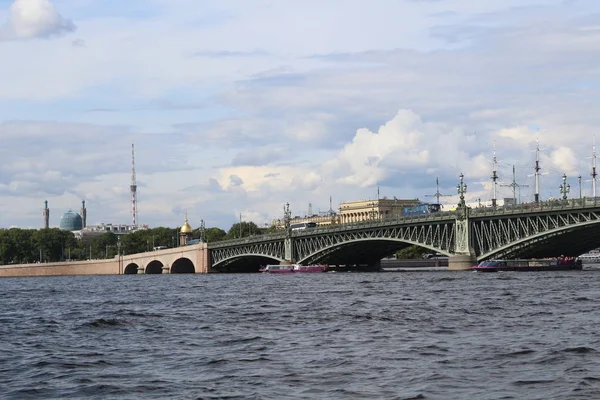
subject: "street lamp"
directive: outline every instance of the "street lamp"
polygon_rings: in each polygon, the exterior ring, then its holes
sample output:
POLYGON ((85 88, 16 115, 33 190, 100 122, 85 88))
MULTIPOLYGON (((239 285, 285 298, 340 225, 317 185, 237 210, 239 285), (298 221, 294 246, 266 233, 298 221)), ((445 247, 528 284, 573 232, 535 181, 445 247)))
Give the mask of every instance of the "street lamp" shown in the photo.
POLYGON ((570 185, 566 182, 567 176, 566 178, 566 174, 563 174, 562 179, 563 183, 559 186, 560 193, 562 194, 562 198, 563 200, 567 200, 567 195, 570 191, 570 185))
POLYGON ((582 179, 581 175, 578 176, 579 192, 579 197, 581 201, 582 198, 582 179))
POLYGON ((460 201, 459 206, 465 206, 465 200, 464 196, 467 192, 467 184, 464 183, 464 175, 461 173, 459 176, 460 180, 460 184, 458 185, 457 186, 457 192, 460 196, 460 201))

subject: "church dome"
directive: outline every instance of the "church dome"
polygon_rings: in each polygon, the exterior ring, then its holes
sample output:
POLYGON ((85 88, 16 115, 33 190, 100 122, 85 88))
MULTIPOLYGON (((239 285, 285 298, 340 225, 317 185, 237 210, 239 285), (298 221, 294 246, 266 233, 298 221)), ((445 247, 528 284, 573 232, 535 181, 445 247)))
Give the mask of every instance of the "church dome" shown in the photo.
POLYGON ((82 218, 79 214, 69 210, 68 212, 64 213, 61 217, 59 226, 61 230, 68 231, 78 231, 83 229, 83 222, 82 218))
POLYGON ((189 224, 187 218, 186 218, 184 223, 180 230, 180 233, 192 233, 193 231, 192 227, 189 224))

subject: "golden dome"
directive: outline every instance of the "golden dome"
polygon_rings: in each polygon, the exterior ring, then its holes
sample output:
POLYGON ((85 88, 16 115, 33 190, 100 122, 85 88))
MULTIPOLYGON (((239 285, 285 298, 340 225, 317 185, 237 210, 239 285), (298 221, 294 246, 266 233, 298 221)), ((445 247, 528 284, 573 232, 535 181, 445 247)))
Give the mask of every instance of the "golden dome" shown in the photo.
POLYGON ((185 221, 183 225, 180 230, 180 233, 192 233, 193 231, 192 227, 189 225, 187 217, 186 217, 185 221))

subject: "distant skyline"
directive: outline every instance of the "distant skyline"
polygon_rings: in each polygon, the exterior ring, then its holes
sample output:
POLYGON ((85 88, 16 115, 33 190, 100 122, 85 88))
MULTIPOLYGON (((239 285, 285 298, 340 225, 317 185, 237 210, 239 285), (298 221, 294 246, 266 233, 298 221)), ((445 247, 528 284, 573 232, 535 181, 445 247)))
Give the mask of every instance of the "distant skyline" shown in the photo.
MULTIPOLYGON (((470 202, 491 200, 492 150, 496 146, 501 184, 511 184, 514 163, 523 201, 532 201, 536 137, 541 143, 541 198, 558 197, 562 174, 567 174, 573 198, 579 195, 577 176, 582 175, 582 195, 590 195, 592 143, 600 126, 600 2, 589 0, 330 0, 326 1, 160 0, 0 0, 0 227, 42 228, 44 199, 51 208, 50 226, 58 226, 60 215, 86 201, 89 223, 130 224, 131 143, 135 141, 139 224, 179 227, 188 213, 190 224, 228 228, 241 218, 262 225, 282 216, 283 205, 288 201, 293 215, 305 215, 311 202, 313 211, 328 211, 330 195, 335 209, 340 202, 376 198, 378 186, 381 196, 432 200, 437 176, 444 202, 455 205, 459 173, 464 173, 470 202)), ((512 197, 512 189, 501 185, 498 198, 512 197)))

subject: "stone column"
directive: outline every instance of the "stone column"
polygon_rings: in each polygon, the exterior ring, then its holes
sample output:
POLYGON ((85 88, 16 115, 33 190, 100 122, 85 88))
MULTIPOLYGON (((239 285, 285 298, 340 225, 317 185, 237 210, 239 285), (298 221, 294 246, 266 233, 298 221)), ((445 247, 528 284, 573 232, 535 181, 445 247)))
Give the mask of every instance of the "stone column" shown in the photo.
POLYGON ((470 208, 466 206, 464 196, 467 190, 467 186, 463 181, 463 175, 461 172, 460 179, 460 184, 457 186, 458 194, 460 194, 460 201, 457 210, 455 224, 455 248, 453 254, 450 255, 448 262, 448 270, 456 270, 454 271, 469 270, 478 262, 473 248, 471 244, 471 225, 469 221, 469 214, 470 208))

